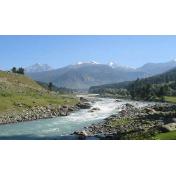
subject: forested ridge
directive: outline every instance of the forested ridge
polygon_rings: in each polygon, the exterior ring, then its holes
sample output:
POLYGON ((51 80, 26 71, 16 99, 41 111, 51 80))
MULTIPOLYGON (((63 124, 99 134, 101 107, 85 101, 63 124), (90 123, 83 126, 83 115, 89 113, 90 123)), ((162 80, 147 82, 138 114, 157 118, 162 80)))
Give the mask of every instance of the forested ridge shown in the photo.
POLYGON ((166 96, 175 96, 176 94, 176 68, 173 69, 165 73, 147 78, 142 79, 138 79, 134 81, 118 83, 116 84, 103 85, 101 86, 92 87, 88 90, 92 93, 98 93, 105 96, 108 95, 113 95, 119 97, 130 97, 133 99, 155 100, 163 100, 165 95, 166 96))

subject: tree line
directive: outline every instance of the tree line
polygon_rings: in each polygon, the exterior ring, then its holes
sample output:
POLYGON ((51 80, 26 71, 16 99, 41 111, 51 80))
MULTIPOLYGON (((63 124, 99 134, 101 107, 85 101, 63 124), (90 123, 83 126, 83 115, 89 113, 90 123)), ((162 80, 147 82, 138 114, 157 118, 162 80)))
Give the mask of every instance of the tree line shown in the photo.
POLYGON ((125 97, 129 95, 132 99, 141 100, 139 99, 146 100, 163 100, 164 102, 164 97, 167 96, 176 96, 176 68, 165 73, 147 78, 139 79, 135 81, 125 82, 115 84, 99 86, 90 88, 90 92, 93 93, 105 94, 111 92, 111 94, 117 95, 121 95, 125 97))
POLYGON ((158 84, 146 82, 142 80, 137 80, 130 85, 129 84, 128 90, 130 94, 132 99, 136 99, 151 100, 155 100, 159 99, 160 100, 164 100, 164 96, 176 96, 176 81, 166 82, 160 83, 158 84))
POLYGON ((24 74, 25 70, 24 68, 20 67, 18 68, 14 67, 11 69, 12 73, 24 74))

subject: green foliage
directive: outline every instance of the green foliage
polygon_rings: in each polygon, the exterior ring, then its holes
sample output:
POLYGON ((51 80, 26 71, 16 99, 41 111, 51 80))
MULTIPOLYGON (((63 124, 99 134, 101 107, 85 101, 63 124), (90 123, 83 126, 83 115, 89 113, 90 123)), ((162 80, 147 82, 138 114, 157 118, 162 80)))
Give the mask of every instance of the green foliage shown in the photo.
POLYGON ((132 98, 135 99, 153 100, 155 100, 159 99, 163 101, 164 101, 164 96, 171 96, 175 95, 176 86, 175 88, 174 84, 175 86, 175 82, 170 82, 168 83, 164 82, 161 84, 157 84, 146 82, 145 83, 145 79, 143 80, 138 80, 134 82, 130 85, 129 85, 128 89, 130 93, 132 98))
POLYGON ((24 74, 24 70, 21 66, 17 71, 17 73, 22 74, 24 74))
POLYGON ((49 82, 48 88, 50 92, 51 91, 52 91, 53 86, 52 82, 49 82))
POLYGON ((16 67, 13 67, 11 71, 13 72, 11 73, 17 73, 17 71, 16 67))
POLYGON ((17 69, 18 68, 14 67, 11 69, 12 73, 24 74, 24 68, 21 67, 17 69))

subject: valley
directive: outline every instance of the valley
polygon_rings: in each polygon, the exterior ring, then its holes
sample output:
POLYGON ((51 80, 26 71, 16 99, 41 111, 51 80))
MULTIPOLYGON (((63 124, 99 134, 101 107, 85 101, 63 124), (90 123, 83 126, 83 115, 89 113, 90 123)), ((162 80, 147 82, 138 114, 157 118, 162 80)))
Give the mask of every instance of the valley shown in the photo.
POLYGON ((100 64, 96 62, 80 62, 74 65, 69 65, 63 68, 55 69, 46 64, 37 64, 24 68, 19 68, 13 67, 11 71, 0 71, 0 139, 37 139, 76 140, 74 139, 113 140, 170 139, 176 139, 175 133, 176 129, 176 72, 175 66, 176 61, 174 60, 164 63, 150 63, 138 68, 132 68, 127 66, 123 66, 112 62, 108 64, 100 64))

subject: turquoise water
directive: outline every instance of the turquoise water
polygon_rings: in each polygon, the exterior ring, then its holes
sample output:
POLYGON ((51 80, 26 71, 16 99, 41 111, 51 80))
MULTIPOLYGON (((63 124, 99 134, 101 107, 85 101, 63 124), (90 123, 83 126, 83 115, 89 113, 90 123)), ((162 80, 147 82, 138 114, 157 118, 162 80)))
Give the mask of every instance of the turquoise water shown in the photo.
MULTIPOLYGON (((87 112, 90 110, 81 110, 70 115, 66 117, 60 117, 48 119, 44 119, 33 121, 17 123, 13 124, 3 125, 0 126, 0 139, 22 139, 20 140, 27 139, 75 139, 75 135, 69 135, 71 134, 75 131, 80 130, 94 123, 96 123, 100 121, 121 110, 122 105, 126 103, 126 101, 122 102, 117 102, 116 103, 114 99, 101 98, 96 101, 97 102, 92 103, 92 106, 100 108, 100 111, 92 112, 87 112)), ((132 103, 136 105, 138 104, 131 102, 132 103)))

